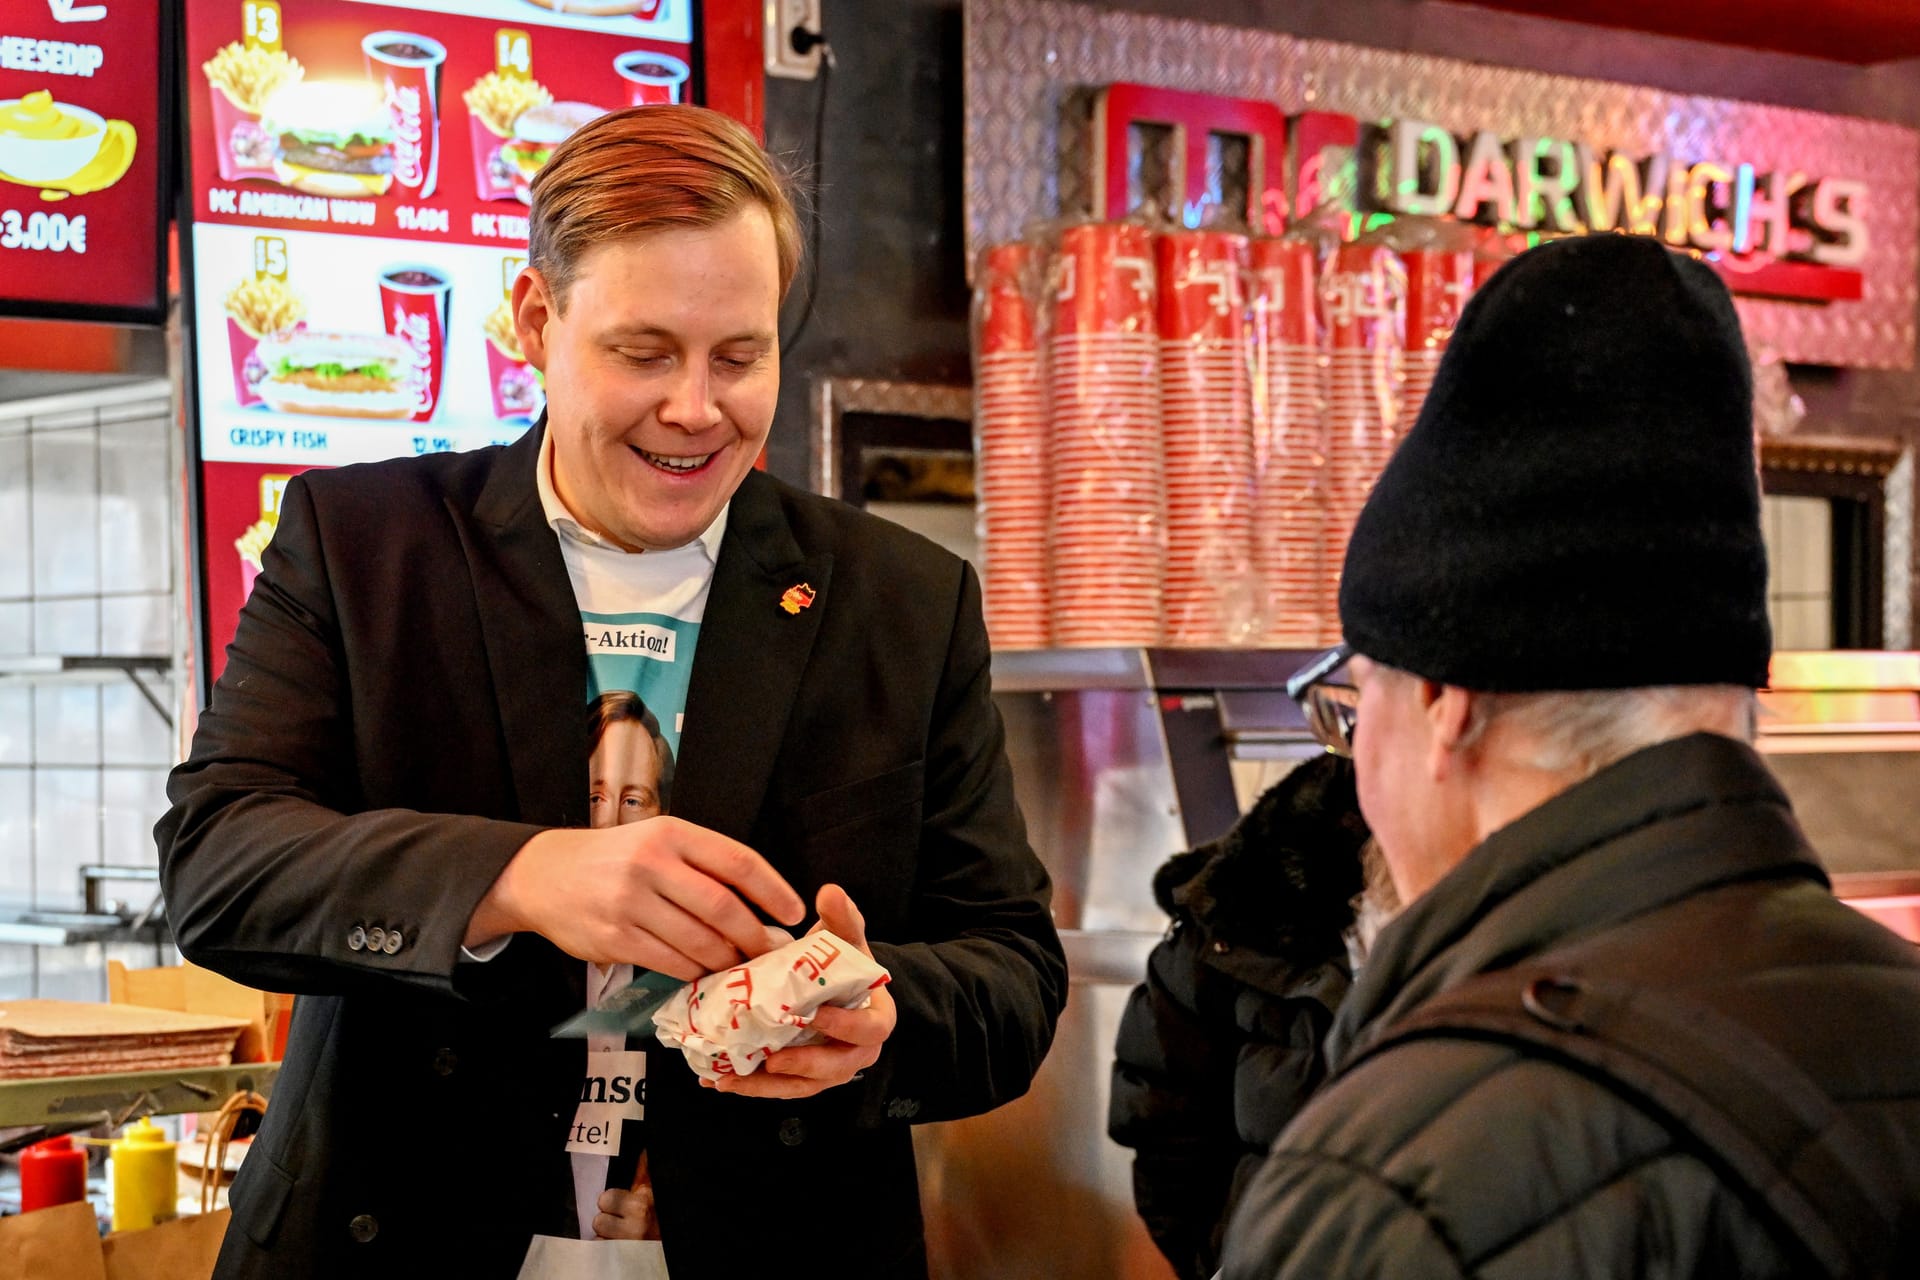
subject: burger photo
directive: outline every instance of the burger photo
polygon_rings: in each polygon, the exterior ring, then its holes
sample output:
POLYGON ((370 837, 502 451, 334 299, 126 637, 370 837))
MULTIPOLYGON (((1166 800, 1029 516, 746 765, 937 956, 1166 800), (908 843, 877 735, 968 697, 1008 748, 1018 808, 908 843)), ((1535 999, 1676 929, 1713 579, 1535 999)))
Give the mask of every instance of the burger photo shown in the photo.
POLYGON ((361 197, 384 195, 392 183, 394 133, 389 112, 381 95, 369 83, 301 82, 281 90, 268 99, 262 114, 262 127, 277 140, 274 174, 282 184, 312 194, 336 197, 361 197))
POLYGON ((284 412, 346 417, 390 419, 407 418, 417 409, 412 350, 404 340, 381 333, 350 333, 298 330, 261 340, 256 353, 267 372, 255 391, 270 408, 284 412))
POLYGON ((502 144, 501 155, 513 168, 515 174, 514 191, 519 200, 531 205, 531 182, 561 142, 589 122, 605 113, 604 109, 586 102, 560 101, 529 107, 514 121, 512 138, 502 144))

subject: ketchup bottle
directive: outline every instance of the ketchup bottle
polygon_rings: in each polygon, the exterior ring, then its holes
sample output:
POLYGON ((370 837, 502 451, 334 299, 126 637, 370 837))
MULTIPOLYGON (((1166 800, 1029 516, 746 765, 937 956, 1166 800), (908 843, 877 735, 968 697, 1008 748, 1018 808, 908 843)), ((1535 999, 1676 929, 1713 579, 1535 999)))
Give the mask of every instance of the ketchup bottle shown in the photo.
POLYGON ((59 1136, 30 1146, 20 1156, 20 1168, 23 1212, 85 1200, 88 1159, 86 1151, 75 1148, 69 1136, 59 1136))

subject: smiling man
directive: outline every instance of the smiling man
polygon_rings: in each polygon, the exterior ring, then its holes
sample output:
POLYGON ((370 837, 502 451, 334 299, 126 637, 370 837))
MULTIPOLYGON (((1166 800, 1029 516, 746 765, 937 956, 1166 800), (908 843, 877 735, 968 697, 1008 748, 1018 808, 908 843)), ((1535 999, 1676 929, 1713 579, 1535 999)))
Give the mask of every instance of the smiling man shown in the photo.
POLYGON ((512 298, 520 346, 547 378, 548 414, 515 446, 306 474, 289 483, 275 540, 158 831, 170 919, 186 956, 253 985, 299 993, 284 1073, 235 1197, 219 1277, 328 1277, 359 1272, 514 1277, 533 1236, 660 1236, 674 1271, 691 1274, 748 1223, 776 1224, 842 1275, 917 1278, 926 1274, 909 1123, 975 1114, 1022 1094, 1047 1050, 1066 989, 1046 877, 1026 842, 993 705, 978 585, 968 566, 914 535, 756 472, 779 391, 777 315, 800 251, 794 210, 767 158, 739 125, 701 108, 656 105, 602 116, 558 149, 533 186, 531 256, 512 298), (550 1029, 645 968, 688 979, 766 950, 770 929, 813 919, 869 950, 893 975, 868 1009, 822 1011, 823 1044, 774 1053, 760 1072, 706 1089, 682 1059, 640 1039, 553 1040, 550 1029), (587 706, 643 706, 665 815, 593 821, 587 706), (617 1104, 595 1082, 641 1082, 617 1104))

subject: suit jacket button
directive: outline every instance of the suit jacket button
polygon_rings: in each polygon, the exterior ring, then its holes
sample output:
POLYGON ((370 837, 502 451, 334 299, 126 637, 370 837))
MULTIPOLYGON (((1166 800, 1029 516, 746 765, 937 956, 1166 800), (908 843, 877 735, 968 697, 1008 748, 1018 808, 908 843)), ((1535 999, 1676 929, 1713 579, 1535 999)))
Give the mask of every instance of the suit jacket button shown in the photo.
POLYGON ((385 954, 390 955, 397 954, 404 945, 404 938, 402 932, 396 928, 388 931, 382 948, 385 954))
POLYGON ((433 1071, 442 1078, 453 1074, 457 1065, 458 1057, 453 1048, 444 1047, 437 1050, 433 1059, 433 1071))
POLYGON ((350 950, 357 952, 363 950, 367 944, 368 936, 366 930, 359 925, 355 925, 349 932, 347 936, 347 944, 350 950))
POLYGON ((381 953, 384 949, 387 935, 385 930, 379 926, 375 926, 367 931, 365 940, 367 949, 374 953, 381 953))
POLYGON ((367 1214, 360 1214, 351 1219, 348 1225, 349 1231, 355 1241, 363 1244, 371 1242, 378 1235, 379 1225, 374 1216, 367 1214))
POLYGON ((799 1146, 806 1141, 806 1125, 799 1117, 789 1117, 781 1122, 777 1132, 779 1141, 784 1145, 791 1147, 799 1146))

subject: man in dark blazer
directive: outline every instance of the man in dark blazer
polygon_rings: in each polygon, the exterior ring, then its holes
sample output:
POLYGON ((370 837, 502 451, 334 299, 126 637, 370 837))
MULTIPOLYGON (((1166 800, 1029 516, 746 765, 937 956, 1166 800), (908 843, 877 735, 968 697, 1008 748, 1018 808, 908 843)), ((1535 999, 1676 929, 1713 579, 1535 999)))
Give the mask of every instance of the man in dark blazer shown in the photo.
POLYGON ((602 118, 558 152, 536 186, 531 264, 514 296, 523 347, 548 378, 549 414, 513 446, 307 474, 289 483, 277 532, 158 832, 169 913, 184 955, 242 981, 300 997, 272 1105, 237 1186, 219 1277, 515 1276, 532 1234, 578 1235, 565 1145, 585 1064, 582 1043, 548 1034, 584 1004, 586 959, 693 977, 765 948, 763 920, 799 923, 803 896, 891 971, 890 1000, 819 1023, 829 1042, 712 1089, 666 1051, 653 1053, 645 1123, 658 1223, 674 1273, 741 1265, 902 1278, 926 1272, 909 1124, 977 1114, 1023 1093, 1047 1050, 1066 989, 1045 874, 1027 845, 994 706, 978 584, 967 565, 911 534, 753 471, 778 389, 774 321, 798 252, 791 208, 750 136, 700 108, 650 107, 602 118), (548 449, 554 489, 577 521, 636 556, 689 543, 725 513, 689 689, 669 817, 588 831, 587 665, 580 613, 537 476, 548 449), (512 944, 482 964, 468 948, 507 934, 512 944))

